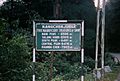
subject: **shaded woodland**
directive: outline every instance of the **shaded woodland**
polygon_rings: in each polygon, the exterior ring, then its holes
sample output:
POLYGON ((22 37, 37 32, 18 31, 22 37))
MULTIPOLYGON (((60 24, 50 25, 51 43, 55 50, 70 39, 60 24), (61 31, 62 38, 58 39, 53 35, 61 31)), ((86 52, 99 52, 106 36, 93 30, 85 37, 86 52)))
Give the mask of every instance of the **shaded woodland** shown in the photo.
MULTIPOLYGON (((86 73, 90 72, 94 69, 94 65, 95 61, 94 62, 95 54, 95 45, 96 25, 96 21, 97 11, 94 5, 94 1, 92 0, 61 0, 60 3, 60 11, 58 19, 54 16, 55 0, 7 0, 4 4, 0 6, 0 66, 0 81, 31 81, 32 79, 32 67, 33 69, 32 56, 33 41, 32 32, 32 21, 36 19, 39 20, 61 19, 74 20, 84 20, 85 22, 85 59, 84 72, 86 73)), ((55 81, 66 80, 76 79, 80 78, 80 73, 81 69, 80 64, 80 52, 55 52, 53 56, 54 56, 53 65, 53 78, 55 81)), ((120 21, 120 1, 118 0, 109 0, 106 5, 106 21, 105 42, 105 52, 120 52, 120 21)), ((37 52, 36 55, 35 71, 36 75, 36 81, 47 81, 49 80, 50 72, 49 74, 50 67, 51 55, 46 52, 37 52)), ((109 55, 105 58, 107 59, 105 64, 113 66, 114 63, 111 60, 109 55)))

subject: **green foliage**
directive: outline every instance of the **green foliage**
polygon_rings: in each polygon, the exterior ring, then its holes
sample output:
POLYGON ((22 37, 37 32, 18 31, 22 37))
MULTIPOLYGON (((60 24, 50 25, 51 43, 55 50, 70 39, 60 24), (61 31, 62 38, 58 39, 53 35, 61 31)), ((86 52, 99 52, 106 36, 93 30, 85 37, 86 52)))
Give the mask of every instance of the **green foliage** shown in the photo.
POLYGON ((85 57, 85 64, 87 67, 87 72, 92 71, 90 70, 94 69, 94 66, 95 62, 93 58, 92 60, 92 58, 88 56, 89 57, 85 57))
POLYGON ((106 27, 107 25, 106 32, 106 37, 107 49, 108 47, 109 51, 114 52, 120 52, 119 47, 120 49, 120 41, 119 43, 120 39, 119 36, 120 38, 120 32, 119 34, 120 28, 120 22, 119 24, 120 20, 120 1, 118 0, 113 1, 115 0, 109 0, 109 1, 106 7, 106 27))
MULTIPOLYGON (((37 19, 41 20, 42 19, 53 19, 53 10, 54 0, 8 0, 0 9, 0 18, 4 20, 4 22, 0 20, 0 66, 1 64, 0 71, 0 80, 3 81, 30 81, 32 78, 32 73, 33 65, 31 60, 32 58, 32 52, 31 50, 33 46, 32 29, 32 20, 37 19)), ((94 5, 92 0, 63 0, 61 4, 62 10, 62 17, 59 19, 77 20, 77 19, 81 20, 85 20, 85 48, 87 48, 87 50, 86 54, 90 57, 93 53, 94 46, 95 34, 94 28, 95 30, 96 17, 96 13, 94 5)), ((53 71, 53 77, 55 81, 66 80, 64 81, 69 80, 79 79, 80 75, 81 68, 80 61, 80 52, 55 52, 54 56, 53 71)), ((49 75, 51 56, 46 52, 37 53, 36 56, 36 61, 40 63, 35 63, 35 67, 36 81, 48 81, 49 75)), ((94 64, 93 58, 87 57, 85 59, 85 65, 84 67, 85 73, 89 71, 93 68, 94 64)))
POLYGON ((44 62, 45 63, 36 63, 35 66, 36 74, 35 72, 37 79, 36 77, 36 81, 48 81, 49 80, 49 76, 50 72, 49 71, 49 66, 48 68, 49 64, 44 62))
POLYGON ((115 63, 113 59, 112 55, 111 55, 108 53, 106 53, 105 56, 105 65, 109 65, 110 67, 114 67, 115 65, 115 63))
MULTIPOLYGON (((61 54, 58 55, 57 53, 57 57, 54 58, 58 59, 54 61, 54 65, 55 71, 54 70, 55 78, 54 76, 53 81, 62 81, 60 80, 67 81, 72 81, 76 80, 80 78, 82 68, 81 70, 81 68, 79 52, 75 52, 77 53, 66 53, 61 55, 61 54), (59 59, 58 57, 59 55, 59 59)), ((85 64, 83 68, 84 70, 84 74, 85 74, 91 71, 91 70, 94 66, 94 60, 92 58, 88 57, 86 57, 85 60, 85 64)))
POLYGON ((63 0, 62 7, 62 13, 63 19, 74 20, 84 20, 85 22, 85 47, 86 51, 85 53, 93 58, 94 58, 94 53, 95 39, 95 35, 96 19, 96 10, 94 6, 94 4, 92 0, 65 0, 64 2, 63 0))
POLYGON ((10 40, 7 39, 7 37, 5 42, 4 40, 6 39, 3 39, 1 36, 0 38, 3 42, 4 41, 4 43, 0 43, 0 66, 1 64, 0 71, 0 80, 3 81, 9 81, 7 80, 12 81, 29 81, 29 79, 28 74, 25 74, 29 71, 30 73, 30 69, 28 65, 29 61, 29 47, 28 49, 27 44, 24 36, 22 36, 18 35, 14 37, 10 40))
POLYGON ((73 65, 69 65, 69 63, 62 63, 62 67, 60 67, 62 72, 61 71, 60 75, 58 75, 52 80, 55 81, 59 81, 63 80, 68 81, 66 80, 70 81, 69 80, 79 79, 80 77, 81 68, 79 64, 77 63, 73 65))
POLYGON ((65 80, 78 79, 79 79, 80 74, 81 70, 81 68, 79 64, 75 64, 70 66, 69 65, 68 71, 63 77, 64 81, 65 80))

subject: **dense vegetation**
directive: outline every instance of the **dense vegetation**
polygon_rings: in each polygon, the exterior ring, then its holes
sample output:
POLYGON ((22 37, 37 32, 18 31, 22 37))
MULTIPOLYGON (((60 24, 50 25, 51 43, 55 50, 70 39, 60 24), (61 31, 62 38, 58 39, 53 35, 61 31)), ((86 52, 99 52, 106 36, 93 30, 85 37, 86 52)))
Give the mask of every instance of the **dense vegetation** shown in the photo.
POLYGON ((109 1, 106 7, 106 21, 107 25, 106 23, 107 29, 106 28, 107 36, 106 34, 107 41, 106 39, 107 47, 109 50, 109 51, 114 52, 112 51, 116 52, 120 52, 120 48, 119 50, 120 46, 120 41, 119 43, 120 39, 119 36, 120 38, 120 32, 119 34, 120 28, 120 18, 119 20, 120 16, 120 1, 119 0, 113 1, 115 0, 109 0, 109 1))
MULTIPOLYGON (((32 77, 32 70, 33 66, 32 61, 32 50, 33 46, 32 29, 32 21, 35 19, 43 20, 56 19, 53 14, 54 14, 54 7, 55 1, 53 0, 7 0, 0 8, 0 66, 0 81, 31 81, 32 77)), ((57 19, 80 20, 85 20, 85 56, 86 54, 85 61, 85 66, 84 64, 85 73, 91 71, 94 67, 94 49, 95 45, 96 15, 96 8, 95 8, 93 0, 61 0, 61 14, 59 18, 57 19)), ((53 75, 54 81, 67 80, 79 79, 80 75, 81 68, 80 65, 80 52, 54 52, 53 59, 53 75)), ((106 12, 107 18, 107 22, 106 26, 107 26, 106 40, 107 46, 106 50, 109 51, 113 51, 120 46, 119 39, 119 24, 120 26, 119 19, 119 8, 120 8, 119 4, 119 0, 113 1, 115 0, 110 0, 106 7, 107 7, 107 14, 106 12)), ((50 72, 49 74, 51 58, 52 56, 46 52, 37 52, 36 54, 36 58, 37 62, 35 64, 36 72, 35 70, 37 77, 36 76, 37 81, 47 81, 49 80, 50 72)), ((117 51, 120 51, 118 48, 117 51)), ((110 62, 106 62, 109 63, 110 65, 110 62)))

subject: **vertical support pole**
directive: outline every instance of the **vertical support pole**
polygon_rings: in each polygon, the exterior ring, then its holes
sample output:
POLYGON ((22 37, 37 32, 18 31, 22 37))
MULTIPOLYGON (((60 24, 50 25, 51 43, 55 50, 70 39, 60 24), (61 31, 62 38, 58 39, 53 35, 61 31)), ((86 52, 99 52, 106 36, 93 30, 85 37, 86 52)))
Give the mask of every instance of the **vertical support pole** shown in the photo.
POLYGON ((100 3, 100 0, 98 0, 97 15, 97 22, 96 35, 96 44, 95 57, 95 68, 97 71, 98 63, 98 50, 99 38, 99 33, 100 21, 100 11, 99 7, 100 3))
POLYGON ((35 61, 36 63, 35 54, 35 50, 36 52, 35 47, 35 22, 33 20, 33 38, 34 42, 32 43, 34 43, 33 50, 33 74, 32 81, 35 81, 35 61))
POLYGON ((101 59, 101 63, 102 73, 102 78, 104 75, 104 61, 105 51, 104 53, 105 49, 104 51, 105 47, 105 41, 104 43, 105 39, 104 40, 105 36, 105 6, 106 2, 107 1, 103 0, 102 9, 102 26, 101 39, 101 57, 102 55, 101 59))
POLYGON ((82 35, 81 40, 82 40, 81 43, 81 69, 82 67, 81 76, 81 81, 84 81, 84 74, 83 70, 84 58, 84 21, 82 21, 82 31, 81 35, 82 33, 81 37, 82 35))
POLYGON ((50 72, 49 77, 49 81, 51 81, 53 77, 53 59, 54 61, 53 57, 53 53, 55 52, 48 52, 50 55, 50 72))
POLYGON ((95 81, 96 81, 97 77, 97 73, 98 65, 98 54, 99 42, 99 35, 100 23, 100 0, 98 0, 97 7, 97 22, 96 35, 96 45, 95 50, 96 48, 95 53, 95 75, 96 73, 95 81))
POLYGON ((35 81, 35 48, 33 48, 33 80, 31 81, 35 81))

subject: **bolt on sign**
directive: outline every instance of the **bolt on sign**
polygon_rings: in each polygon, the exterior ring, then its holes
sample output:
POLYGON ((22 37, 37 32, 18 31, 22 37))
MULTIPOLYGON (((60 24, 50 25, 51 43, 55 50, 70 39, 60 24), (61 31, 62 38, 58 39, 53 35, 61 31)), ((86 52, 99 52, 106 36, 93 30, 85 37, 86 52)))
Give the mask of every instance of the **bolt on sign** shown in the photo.
POLYGON ((36 38, 35 39, 36 43, 35 41, 36 45, 36 51, 80 51, 81 47, 80 49, 81 45, 81 34, 82 28, 81 30, 82 26, 81 21, 76 21, 60 20, 49 20, 47 21, 34 21, 35 25, 34 23, 34 27, 33 27, 36 38))

